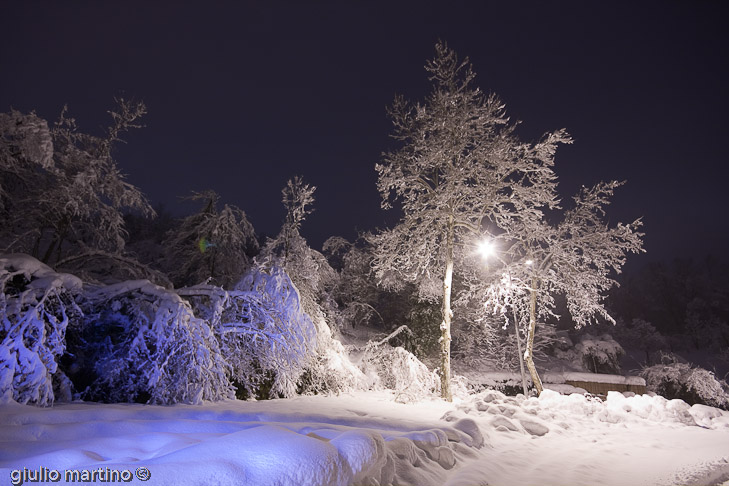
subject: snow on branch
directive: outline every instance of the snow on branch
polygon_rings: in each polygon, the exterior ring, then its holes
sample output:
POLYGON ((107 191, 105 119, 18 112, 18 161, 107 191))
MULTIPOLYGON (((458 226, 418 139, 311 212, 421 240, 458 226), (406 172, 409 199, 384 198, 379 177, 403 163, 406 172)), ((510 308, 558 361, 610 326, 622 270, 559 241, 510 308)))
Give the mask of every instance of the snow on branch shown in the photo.
POLYGON ((232 367, 231 371, 234 382, 255 397, 258 388, 268 380, 272 379, 270 396, 294 396, 301 377, 315 352, 316 344, 316 329, 310 318, 303 312, 298 291, 286 273, 279 267, 273 267, 266 271, 254 268, 246 274, 233 290, 226 290, 206 284, 177 290, 179 294, 190 300, 197 314, 207 321, 220 342, 221 350, 232 367))
POLYGON ((54 382, 62 388, 68 381, 58 367, 58 360, 65 350, 65 335, 70 319, 79 319, 81 312, 74 300, 81 288, 81 281, 71 275, 57 274, 45 265, 26 255, 13 254, 0 256, 0 362, 0 403, 12 400, 24 404, 51 405, 54 400, 54 382))
POLYGON ((158 404, 183 403, 200 403, 206 400, 219 400, 233 397, 233 390, 228 380, 229 367, 214 335, 208 324, 194 314, 192 308, 177 294, 144 280, 137 280, 103 287, 87 294, 85 327, 82 336, 87 342, 95 336, 103 337, 88 350, 97 378, 86 392, 89 398, 112 402, 139 401, 158 404))

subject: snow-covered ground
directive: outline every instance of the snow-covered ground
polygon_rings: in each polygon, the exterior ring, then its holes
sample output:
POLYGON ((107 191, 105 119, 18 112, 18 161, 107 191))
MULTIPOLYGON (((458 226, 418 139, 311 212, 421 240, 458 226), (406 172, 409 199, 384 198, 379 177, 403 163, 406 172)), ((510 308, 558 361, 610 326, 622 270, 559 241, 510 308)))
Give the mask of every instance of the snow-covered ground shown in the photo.
POLYGON ((729 412, 646 396, 627 397, 612 392, 605 403, 579 395, 563 396, 546 389, 539 398, 511 398, 490 390, 449 404, 438 400, 400 405, 386 392, 362 392, 338 396, 313 396, 258 402, 230 401, 204 405, 146 406, 142 405, 74 403, 45 408, 12 404, 0 407, 0 484, 65 484, 76 482, 170 485, 419 485, 624 485, 729 484, 729 412))

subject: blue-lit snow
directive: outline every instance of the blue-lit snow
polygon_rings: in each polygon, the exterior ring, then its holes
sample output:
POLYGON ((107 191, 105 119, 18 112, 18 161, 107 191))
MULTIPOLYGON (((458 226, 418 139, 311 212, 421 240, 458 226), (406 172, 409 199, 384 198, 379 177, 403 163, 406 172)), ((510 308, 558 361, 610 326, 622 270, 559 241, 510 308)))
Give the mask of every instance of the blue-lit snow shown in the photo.
POLYGON ((0 406, 0 484, 11 484, 12 470, 48 468, 58 470, 103 468, 134 471, 143 466, 151 472, 151 480, 144 482, 135 477, 129 484, 170 485, 398 485, 556 485, 573 484, 612 485, 729 484, 729 413, 717 409, 649 396, 626 397, 612 392, 605 403, 579 395, 563 396, 547 389, 539 398, 507 397, 495 391, 458 398, 451 404, 436 400, 407 404, 396 403, 387 392, 360 392, 335 396, 313 396, 257 402, 230 401, 200 405, 150 406, 131 404, 70 403, 47 408, 11 404, 0 406))

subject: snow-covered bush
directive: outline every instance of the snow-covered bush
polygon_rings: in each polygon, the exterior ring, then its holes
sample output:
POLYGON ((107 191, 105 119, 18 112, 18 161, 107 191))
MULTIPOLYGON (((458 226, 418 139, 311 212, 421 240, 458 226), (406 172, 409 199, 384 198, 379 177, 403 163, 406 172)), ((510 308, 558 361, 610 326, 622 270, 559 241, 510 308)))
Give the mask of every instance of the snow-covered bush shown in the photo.
POLYGON ((578 369, 583 369, 592 373, 615 374, 621 374, 620 363, 621 359, 625 352, 621 345, 608 334, 603 334, 599 336, 594 336, 589 333, 582 334, 579 342, 572 347, 567 346, 557 347, 554 353, 557 358, 569 361, 578 369))
POLYGON ((69 374, 84 398, 110 402, 128 402, 135 401, 159 404, 183 403, 199 403, 205 400, 219 400, 233 397, 233 390, 228 379, 229 367, 209 326, 205 321, 195 316, 190 306, 177 294, 144 280, 137 280, 103 287, 87 292, 83 306, 85 317, 82 325, 69 327, 69 352, 75 357, 69 368, 69 374))
POLYGON ((320 328, 317 352, 305 374, 301 390, 303 394, 337 393, 367 389, 367 380, 361 369, 354 365, 350 359, 347 351, 340 341, 334 338, 328 328, 320 328))
POLYGON ((207 321, 218 339, 222 352, 231 366, 232 379, 243 396, 291 396, 295 394, 302 375, 310 363, 316 348, 316 329, 310 317, 303 312, 298 291, 287 274, 279 266, 268 269, 256 268, 249 271, 232 290, 227 291, 218 287, 203 285, 182 289, 177 292, 190 300, 197 315, 207 321))
POLYGON ((712 372, 699 367, 695 367, 686 363, 674 362, 655 365, 642 370, 641 375, 646 381, 646 385, 648 390, 670 399, 678 398, 690 404, 702 404, 729 410, 729 397, 727 383, 723 381, 718 380, 712 372))
POLYGON ((275 240, 269 240, 259 256, 262 267, 282 266, 299 292, 301 309, 310 318, 316 331, 316 344, 313 358, 308 368, 303 381, 301 391, 305 393, 338 392, 363 387, 365 381, 361 372, 350 362, 342 345, 335 337, 333 333, 337 331, 337 306, 326 287, 336 279, 336 274, 322 254, 308 247, 306 240, 296 232, 289 235, 288 240, 281 240, 283 233, 275 240))
POLYGON ((74 299, 81 289, 81 281, 71 275, 55 273, 47 266, 27 255, 13 254, 0 257, 0 403, 14 400, 20 403, 32 403, 40 405, 49 405, 55 400, 54 385, 63 395, 68 396, 68 390, 64 388, 68 382, 58 367, 58 360, 65 350, 65 333, 70 321, 80 318, 81 313, 74 299))
POLYGON ((580 358, 583 366, 589 371, 593 373, 620 374, 620 359, 625 353, 622 347, 608 334, 595 337, 587 332, 575 346, 575 350, 580 358))
POLYGON ((408 402, 430 396, 439 391, 440 380, 437 374, 431 371, 414 355, 401 347, 393 347, 386 343, 390 338, 406 326, 402 326, 385 339, 376 342, 370 341, 365 347, 360 360, 360 367, 370 381, 370 386, 376 388, 380 387, 395 391, 397 401, 408 402))
POLYGON ((337 392, 363 387, 365 382, 362 372, 350 362, 342 345, 333 335, 333 329, 337 330, 337 304, 330 292, 338 277, 337 273, 329 264, 321 253, 309 247, 306 241, 299 233, 300 226, 306 216, 313 211, 310 207, 314 200, 313 195, 316 188, 304 183, 300 177, 288 181, 287 185, 282 191, 282 201, 287 211, 286 219, 277 237, 267 241, 256 260, 257 264, 264 268, 281 267, 290 278, 299 293, 301 307, 304 313, 309 316, 316 330, 316 346, 313 358, 301 384, 301 391, 305 393, 337 392))

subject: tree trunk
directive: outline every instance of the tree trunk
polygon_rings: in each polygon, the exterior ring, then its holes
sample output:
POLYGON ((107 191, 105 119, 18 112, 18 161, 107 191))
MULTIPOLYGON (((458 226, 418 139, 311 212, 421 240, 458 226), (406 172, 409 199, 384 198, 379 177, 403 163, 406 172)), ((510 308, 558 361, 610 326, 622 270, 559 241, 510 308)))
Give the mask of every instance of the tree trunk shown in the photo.
POLYGON ((53 253, 56 249, 58 251, 57 260, 60 260, 61 249, 61 245, 67 233, 68 227, 70 223, 66 217, 63 217, 56 226, 52 237, 48 247, 45 253, 41 259, 42 263, 48 264, 53 253))
POLYGON ((443 295, 442 314, 443 320, 440 326, 441 334, 440 340, 441 348, 441 397, 448 401, 452 401, 452 395, 450 383, 450 366, 451 320, 452 316, 451 305, 451 293, 453 266, 454 238, 454 219, 451 215, 448 222, 446 246, 446 266, 443 284, 443 295))
POLYGON ((55 250, 58 239, 57 233, 54 233, 48 246, 43 256, 40 260, 43 263, 47 264, 49 261, 54 250, 55 250))
POLYGON ((43 233, 43 228, 41 228, 34 244, 31 255, 36 259, 40 259, 40 249, 41 241, 43 233))
POLYGON ((532 287, 530 290, 530 314, 529 329, 527 341, 526 360, 527 366, 530 372, 531 378, 538 395, 543 391, 543 386, 533 361, 533 353, 534 339, 536 324, 536 311, 537 283, 536 278, 532 278, 532 287))
POLYGON ((514 321, 515 335, 516 340, 519 359, 520 369, 520 374, 522 382, 523 392, 525 396, 528 396, 528 387, 526 379, 525 367, 524 360, 524 355, 522 352, 521 341, 519 333, 519 324, 518 324, 516 311, 512 306, 513 317, 514 321))

